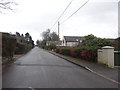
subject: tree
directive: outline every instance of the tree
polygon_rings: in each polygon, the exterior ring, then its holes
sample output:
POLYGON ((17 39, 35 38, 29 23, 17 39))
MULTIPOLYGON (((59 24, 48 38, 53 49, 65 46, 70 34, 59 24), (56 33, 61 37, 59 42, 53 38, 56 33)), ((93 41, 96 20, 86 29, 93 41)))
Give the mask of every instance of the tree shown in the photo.
POLYGON ((40 42, 40 47, 44 48, 46 45, 46 40, 44 40, 40 42))
POLYGON ((86 36, 83 38, 83 45, 88 46, 99 46, 101 47, 106 46, 112 46, 113 45, 113 41, 103 38, 98 38, 95 36, 91 34, 86 36))
POLYGON ((29 43, 30 39, 29 41, 30 34, 27 32, 25 35, 25 39, 26 43, 29 43))
MULTIPOLYGON (((51 34, 50 29, 45 30, 47 31, 42 32, 42 36, 43 40, 40 42, 40 46, 44 48, 44 46, 46 46, 47 41, 59 41, 59 36, 55 33, 57 32, 52 32, 51 34)), ((39 42, 38 40, 37 43, 39 42)))
POLYGON ((37 46, 42 46, 43 41, 39 40, 36 41, 37 46))
POLYGON ((34 43, 33 39, 31 43, 32 47, 34 47, 34 43))
POLYGON ((37 46, 41 45, 40 44, 40 41, 38 39, 36 42, 37 46))
POLYGON ((48 29, 42 33, 43 40, 48 41, 58 41, 59 40, 59 36, 55 33, 57 32, 52 32, 51 34, 50 29, 48 29))
POLYGON ((32 37, 30 35, 29 40, 30 44, 32 41, 32 37))
POLYGON ((25 38, 23 34, 21 34, 21 42, 25 43, 25 38))
POLYGON ((31 35, 29 38, 29 45, 30 43, 33 47, 34 45, 34 40, 33 42, 31 35))
POLYGON ((47 31, 42 32, 42 34, 43 40, 48 41, 50 41, 51 40, 50 35, 50 29, 45 30, 47 31))
POLYGON ((20 36, 20 33, 18 32, 15 33, 17 34, 15 35, 20 36))
POLYGON ((55 33, 57 32, 52 32, 50 35, 51 41, 59 41, 59 36, 55 33))
POLYGON ((91 35, 84 36, 83 41, 83 45, 90 46, 91 46, 95 45, 97 37, 93 36, 95 35, 89 34, 91 35))
POLYGON ((21 43, 21 37, 19 32, 16 32, 16 37, 17 41, 20 41, 21 43))
POLYGON ((25 35, 25 37, 22 33, 21 36, 19 32, 16 32, 16 38, 18 42, 30 44, 33 46, 34 46, 34 41, 32 39, 31 35, 27 32, 25 35))

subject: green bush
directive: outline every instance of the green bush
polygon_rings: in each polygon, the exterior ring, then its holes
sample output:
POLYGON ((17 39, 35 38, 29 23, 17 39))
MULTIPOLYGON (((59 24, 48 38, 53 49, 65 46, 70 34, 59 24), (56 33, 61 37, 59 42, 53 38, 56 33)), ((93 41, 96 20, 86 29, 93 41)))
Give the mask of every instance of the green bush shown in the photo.
MULTIPOLYGON (((1 60, 6 60, 4 59, 7 58, 8 60, 8 57, 10 61, 11 60, 14 54, 15 49, 16 45, 16 40, 15 36, 11 35, 8 33, 2 33, 2 58, 5 58, 1 60)), ((5 61, 3 61, 3 62, 4 62, 5 61)))
POLYGON ((31 50, 33 46, 29 44, 25 43, 17 42, 15 53, 16 54, 22 54, 26 53, 30 50, 31 50))

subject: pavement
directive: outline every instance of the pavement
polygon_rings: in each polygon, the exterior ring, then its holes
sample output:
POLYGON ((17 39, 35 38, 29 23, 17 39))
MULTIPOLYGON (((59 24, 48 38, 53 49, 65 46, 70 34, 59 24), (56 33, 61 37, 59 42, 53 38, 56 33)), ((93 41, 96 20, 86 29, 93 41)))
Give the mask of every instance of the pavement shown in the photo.
POLYGON ((59 54, 52 51, 50 51, 48 52, 59 57, 70 62, 75 64, 89 71, 102 77, 116 83, 119 85, 120 85, 120 80, 119 76, 118 76, 120 71, 119 67, 111 68, 110 69, 107 65, 95 63, 96 62, 89 62, 78 58, 74 58, 72 57, 59 54))

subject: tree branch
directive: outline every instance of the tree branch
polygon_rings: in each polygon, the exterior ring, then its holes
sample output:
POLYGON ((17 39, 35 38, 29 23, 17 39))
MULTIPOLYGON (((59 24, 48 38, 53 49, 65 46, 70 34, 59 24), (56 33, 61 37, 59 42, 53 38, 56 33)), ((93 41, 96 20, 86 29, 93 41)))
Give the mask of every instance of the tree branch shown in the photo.
POLYGON ((12 4, 17 5, 19 5, 17 3, 8 1, 9 2, 1 2, 0 4, 0 8, 6 10, 13 10, 11 7, 11 5, 14 5, 12 4))

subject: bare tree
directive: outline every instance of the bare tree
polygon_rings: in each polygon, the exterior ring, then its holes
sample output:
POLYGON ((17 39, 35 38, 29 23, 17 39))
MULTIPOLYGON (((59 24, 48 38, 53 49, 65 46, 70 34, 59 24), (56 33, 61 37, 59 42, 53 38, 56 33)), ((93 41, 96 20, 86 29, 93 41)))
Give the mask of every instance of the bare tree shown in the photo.
POLYGON ((42 32, 42 34, 43 40, 50 41, 51 40, 50 35, 50 29, 45 30, 47 31, 42 32))
POLYGON ((0 12, 2 12, 4 10, 9 10, 13 11, 14 9, 11 7, 14 5, 19 5, 15 2, 11 1, 0 0, 0 12))

